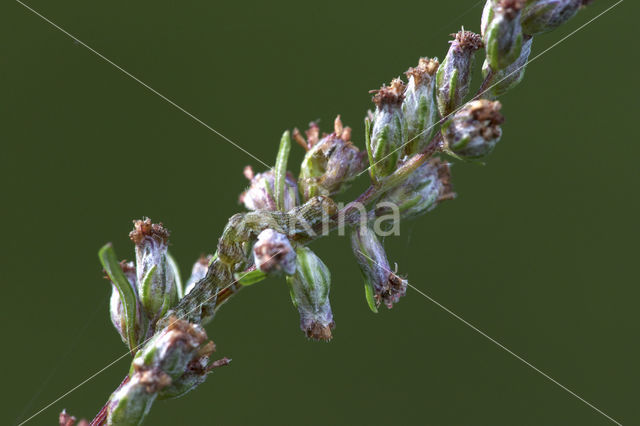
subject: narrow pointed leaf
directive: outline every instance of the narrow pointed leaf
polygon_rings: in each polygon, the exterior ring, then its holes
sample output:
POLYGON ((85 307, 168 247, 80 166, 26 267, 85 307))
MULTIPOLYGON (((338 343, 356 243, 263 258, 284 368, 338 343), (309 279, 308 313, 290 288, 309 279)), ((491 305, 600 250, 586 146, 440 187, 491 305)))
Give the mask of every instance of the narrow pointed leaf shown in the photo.
POLYGON ((289 154, 291 147, 291 140, 289 131, 285 131, 281 139, 276 161, 274 173, 275 175, 275 192, 276 204, 279 210, 284 211, 285 207, 285 182, 287 170, 287 165, 289 154))
POLYGON ((108 243, 100 249, 98 255, 104 269, 112 282, 116 287, 120 295, 126 319, 126 333, 128 337, 128 344, 131 351, 134 352, 138 342, 135 333, 135 327, 136 321, 142 320, 136 317, 136 296, 132 287, 128 280, 124 274, 115 254, 112 244, 108 243))

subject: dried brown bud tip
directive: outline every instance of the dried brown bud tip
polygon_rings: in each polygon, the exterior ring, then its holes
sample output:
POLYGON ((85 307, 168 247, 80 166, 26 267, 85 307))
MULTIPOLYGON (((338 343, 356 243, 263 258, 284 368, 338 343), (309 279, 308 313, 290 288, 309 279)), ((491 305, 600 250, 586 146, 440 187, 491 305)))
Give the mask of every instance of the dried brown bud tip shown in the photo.
POLYGON ((309 129, 305 131, 305 133, 307 137, 307 144, 309 148, 313 147, 319 140, 320 138, 319 125, 315 122, 310 122, 309 125, 309 129))
POLYGON ((469 104, 469 110, 474 119, 481 121, 488 121, 493 126, 501 125, 504 121, 504 116, 500 112, 502 107, 501 103, 497 101, 493 102, 485 99, 474 101, 469 104))
POLYGON ((409 68, 405 73, 408 78, 413 76, 415 84, 418 85, 425 79, 428 81, 430 78, 434 76, 439 66, 439 63, 437 59, 424 58, 420 58, 419 61, 418 66, 409 68))
POLYGON ((384 85, 378 90, 369 91, 375 94, 372 99, 375 104, 379 107, 383 105, 400 105, 404 98, 405 85, 400 78, 395 78, 388 87, 384 85))
POLYGON ((294 128, 292 135, 293 139, 303 148, 304 148, 306 152, 309 148, 308 144, 305 138, 303 137, 298 128, 294 128))
POLYGON ((449 42, 453 45, 452 46, 460 50, 466 50, 475 51, 485 46, 481 36, 470 31, 467 31, 463 29, 457 33, 451 35, 455 40, 449 42))
POLYGON ((335 328, 335 322, 332 322, 327 325, 324 325, 319 322, 313 322, 306 328, 305 333, 307 337, 315 340, 330 341, 332 338, 332 334, 331 330, 335 328))
POLYGON ((134 228, 129 235, 130 239, 137 245, 141 244, 147 237, 162 243, 167 244, 170 232, 164 228, 161 223, 152 223, 150 218, 146 218, 143 220, 133 220, 134 228))

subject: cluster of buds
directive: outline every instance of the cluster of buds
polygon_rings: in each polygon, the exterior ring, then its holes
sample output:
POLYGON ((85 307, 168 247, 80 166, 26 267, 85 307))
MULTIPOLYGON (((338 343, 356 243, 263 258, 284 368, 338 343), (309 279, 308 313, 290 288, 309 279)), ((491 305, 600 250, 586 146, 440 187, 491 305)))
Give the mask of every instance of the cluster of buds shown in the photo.
POLYGON ((132 353, 136 352, 140 344, 160 330, 159 322, 181 299, 188 292, 206 275, 211 256, 201 258, 194 264, 191 276, 184 291, 179 270, 175 261, 168 252, 169 232, 161 223, 154 223, 148 218, 134 221, 134 229, 128 234, 135 247, 136 262, 118 261, 111 244, 105 245, 98 254, 107 277, 112 284, 112 292, 109 305, 111 321, 119 334, 132 353))
MULTIPOLYGON (((194 264, 184 292, 178 268, 168 252, 168 230, 148 219, 135 221, 130 237, 135 244, 136 262, 119 262, 109 243, 98 253, 113 288, 110 305, 112 323, 135 357, 128 376, 106 405, 107 424, 140 424, 155 399, 179 397, 203 382, 212 368, 229 363, 227 358, 211 363, 209 359, 215 348, 201 326, 213 317, 218 307, 240 288, 250 286, 271 276, 287 282, 294 307, 299 311, 300 327, 309 339, 330 341, 335 324, 330 299, 331 271, 307 245, 316 238, 320 226, 323 232, 340 227, 341 213, 347 217, 353 254, 364 278, 365 298, 371 310, 377 312, 380 305, 392 308, 407 292, 408 282, 391 267, 377 228, 388 215, 403 221, 423 215, 443 201, 455 198, 451 183, 450 164, 438 156, 445 155, 464 160, 482 159, 492 152, 502 135, 501 103, 494 100, 521 82, 531 51, 533 36, 552 30, 568 20, 590 0, 487 0, 482 16, 481 35, 463 29, 454 36, 442 64, 436 59, 423 58, 406 72, 407 84, 398 77, 374 92, 375 111, 365 119, 365 154, 351 140, 352 132, 337 116, 332 134, 321 134, 317 123, 311 123, 304 137, 296 128, 292 137, 306 151, 297 177, 286 168, 293 139, 288 131, 282 135, 274 167, 257 175, 249 165, 243 173, 251 183, 238 199, 250 211, 232 216, 222 232, 215 255, 203 256, 194 264), (373 184, 358 198, 340 210, 332 198, 347 189, 368 168, 373 184), (475 55, 483 46, 486 50, 481 90, 470 100, 469 91, 475 55), (440 128, 432 138, 432 129, 439 124, 440 128)), ((76 420, 64 413, 60 417, 60 425, 72 426, 76 420)))
POLYGON ((167 327, 153 336, 145 346, 134 358, 127 382, 112 395, 107 410, 107 424, 137 424, 141 423, 155 399, 175 398, 185 394, 204 381, 206 377, 215 367, 228 364, 230 360, 225 358, 211 363, 210 356, 215 350, 214 342, 207 340, 207 335, 200 326, 172 317, 167 327))

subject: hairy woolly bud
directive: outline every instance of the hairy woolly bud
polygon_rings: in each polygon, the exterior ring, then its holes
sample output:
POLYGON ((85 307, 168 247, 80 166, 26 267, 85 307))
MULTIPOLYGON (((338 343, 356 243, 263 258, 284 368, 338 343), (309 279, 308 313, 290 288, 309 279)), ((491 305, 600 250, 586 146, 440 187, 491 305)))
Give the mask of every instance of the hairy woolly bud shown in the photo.
POLYGON ((391 309, 394 303, 398 302, 400 298, 406 294, 407 281, 396 275, 390 268, 384 248, 378 239, 374 231, 366 225, 360 225, 351 233, 351 240, 353 252, 359 265, 365 281, 365 294, 370 308, 376 313, 380 302, 384 303, 387 308, 391 309))
POLYGON ((256 242, 253 248, 254 262, 257 269, 267 274, 275 274, 283 272, 288 275, 295 273, 296 265, 296 253, 288 239, 287 236, 272 229, 266 229, 259 234, 256 242))
POLYGON ((454 37, 447 54, 439 68, 436 75, 436 96, 439 110, 441 117, 446 117, 462 104, 469 91, 469 86, 471 79, 471 73, 475 52, 483 46, 483 44, 481 36, 472 32, 463 30, 456 34, 452 34, 454 37))
POLYGON ((523 32, 529 35, 535 35, 551 31, 563 24, 576 15, 582 5, 587 3, 583 0, 528 0, 522 14, 521 20, 523 32))
POLYGON ((486 51, 486 60, 493 71, 498 71, 504 69, 513 63, 520 55, 522 47, 523 39, 522 27, 520 21, 521 15, 521 11, 524 6, 525 0, 488 0, 483 11, 482 22, 482 33, 486 51))
POLYGON ((332 337, 332 330, 335 326, 329 300, 330 282, 330 273, 324 262, 308 248, 303 246, 296 249, 297 259, 297 265, 295 274, 287 277, 291 298, 294 305, 298 310, 300 315, 300 327, 310 339, 329 341, 332 337))
MULTIPOLYGON (((255 175, 251 167, 247 166, 244 170, 245 177, 250 180, 250 187, 240 195, 239 200, 249 210, 266 210, 273 211, 278 210, 275 195, 275 176, 273 170, 261 173, 255 175)), ((291 173, 287 173, 285 180, 284 203, 284 211, 287 211, 294 207, 298 204, 298 188, 295 179, 291 173)))
POLYGON ((472 159, 482 158, 491 153, 502 135, 502 130, 500 126, 505 119, 500 112, 501 106, 499 101, 477 100, 468 103, 449 120, 443 127, 443 135, 451 151, 460 157, 472 159))
POLYGON ((167 258, 167 253, 169 233, 160 223, 154 224, 147 218, 134 221, 134 230, 128 235, 135 245, 136 259, 137 289, 140 302, 149 319, 157 319, 166 313, 178 300, 175 273, 167 258))
MULTIPOLYGON (((330 196, 342 192, 347 189, 355 178, 366 166, 366 153, 360 152, 358 148, 350 142, 351 131, 349 127, 344 128, 339 115, 334 122, 334 132, 313 143, 308 150, 301 165, 299 180, 299 185, 305 201, 317 195, 330 196)), ((302 138, 299 132, 294 132, 294 137, 302 138)), ((314 134, 311 130, 306 134, 314 134)), ((310 146, 305 140, 304 145, 310 146)))
POLYGON ((204 376, 211 371, 208 361, 215 348, 213 342, 207 342, 207 335, 200 326, 172 317, 167 327, 155 335, 134 358, 128 381, 112 395, 108 408, 107 424, 140 424, 156 398, 172 397, 184 394, 204 380, 204 376), (198 375, 201 380, 195 380, 194 375, 198 375))
MULTIPOLYGON (((442 201, 455 198, 455 194, 452 189, 449 164, 437 158, 432 158, 417 169, 401 184, 386 193, 379 202, 379 206, 392 205, 397 206, 402 219, 412 219, 432 210, 442 201)), ((386 207, 379 207, 375 212, 379 217, 388 213, 386 207)))
POLYGON ((491 78, 487 84, 488 88, 482 96, 494 99, 503 95, 516 86, 523 80, 526 68, 527 62, 530 57, 533 38, 530 36, 525 36, 521 51, 519 58, 506 68, 495 72, 492 71, 486 60, 483 66, 483 76, 491 78))
POLYGON ((436 118, 436 110, 434 94, 435 79, 434 76, 439 66, 438 59, 421 58, 417 67, 411 68, 405 73, 408 79, 408 83, 404 93, 404 100, 402 106, 402 110, 404 115, 406 144, 404 150, 405 155, 411 155, 422 150, 428 143, 431 137, 436 118))
MULTIPOLYGON (((125 343, 130 344, 127 332, 127 318, 120 294, 116 284, 112 282, 112 291, 110 299, 110 316, 112 323, 125 343)), ((120 266, 128 282, 133 293, 137 295, 136 282, 136 269, 134 263, 122 261, 120 266)), ((143 318, 139 302, 136 297, 135 306, 136 312, 135 317, 137 320, 134 327, 135 337, 135 341, 131 342, 131 346, 135 346, 143 334, 143 318)))
POLYGON ((195 286, 197 282, 201 280, 205 277, 210 263, 213 257, 211 254, 206 256, 202 255, 194 264, 192 268, 191 274, 185 286, 185 295, 189 293, 195 286))
POLYGON ((404 121, 402 111, 402 104, 404 99, 405 85, 400 79, 394 79, 388 87, 384 85, 378 90, 374 92, 373 102, 377 105, 373 118, 373 125, 367 146, 369 152, 371 173, 374 178, 379 178, 387 176, 395 171, 401 152, 400 148, 404 142, 404 121))

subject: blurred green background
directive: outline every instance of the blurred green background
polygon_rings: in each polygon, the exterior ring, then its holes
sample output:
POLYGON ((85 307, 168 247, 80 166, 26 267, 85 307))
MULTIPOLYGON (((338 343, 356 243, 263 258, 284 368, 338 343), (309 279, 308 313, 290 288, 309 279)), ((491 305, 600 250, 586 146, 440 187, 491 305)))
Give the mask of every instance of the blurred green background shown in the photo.
MULTIPOLYGON (((504 138, 485 166, 458 163, 452 168, 458 199, 403 227, 401 237, 386 239, 389 256, 415 285, 622 423, 640 424, 638 243, 640 214, 637 121, 637 31, 631 19, 639 14, 636 2, 627 1, 530 65, 524 84, 503 98, 504 138)), ((212 251, 226 219, 240 209, 236 199, 246 184, 241 169, 254 161, 15 2, 4 2, 0 15, 0 111, 1 243, 3 405, 0 423, 14 425, 126 352, 108 319, 109 284, 103 279, 96 253, 101 244, 112 240, 120 257, 133 258, 133 248, 127 237, 133 219, 148 215, 172 230, 172 248, 185 274, 200 254, 212 251)), ((360 275, 346 239, 335 236, 312 245, 333 271, 332 301, 337 327, 330 345, 305 340, 284 283, 274 278, 239 294, 206 329, 222 355, 233 358, 232 366, 216 371, 204 385, 180 400, 156 402, 147 424, 308 425, 605 425, 611 422, 412 290, 393 310, 372 314, 365 303, 360 275)), ((362 118, 371 104, 368 92, 401 73, 423 56, 444 56, 449 36, 461 26, 478 31, 482 1, 348 2, 62 1, 30 0, 29 5, 259 157, 272 163, 281 132, 319 118, 327 130, 338 112, 354 130, 354 140, 362 147, 362 118)), ((30 423, 53 424, 61 408, 91 419, 127 371, 129 360, 122 360, 53 406, 30 423)), ((537 54, 614 3, 599 0, 559 30, 537 38, 533 48, 537 54)), ((303 154, 298 148, 292 156, 293 171, 303 154)), ((367 186, 363 180, 348 196, 367 186)))

